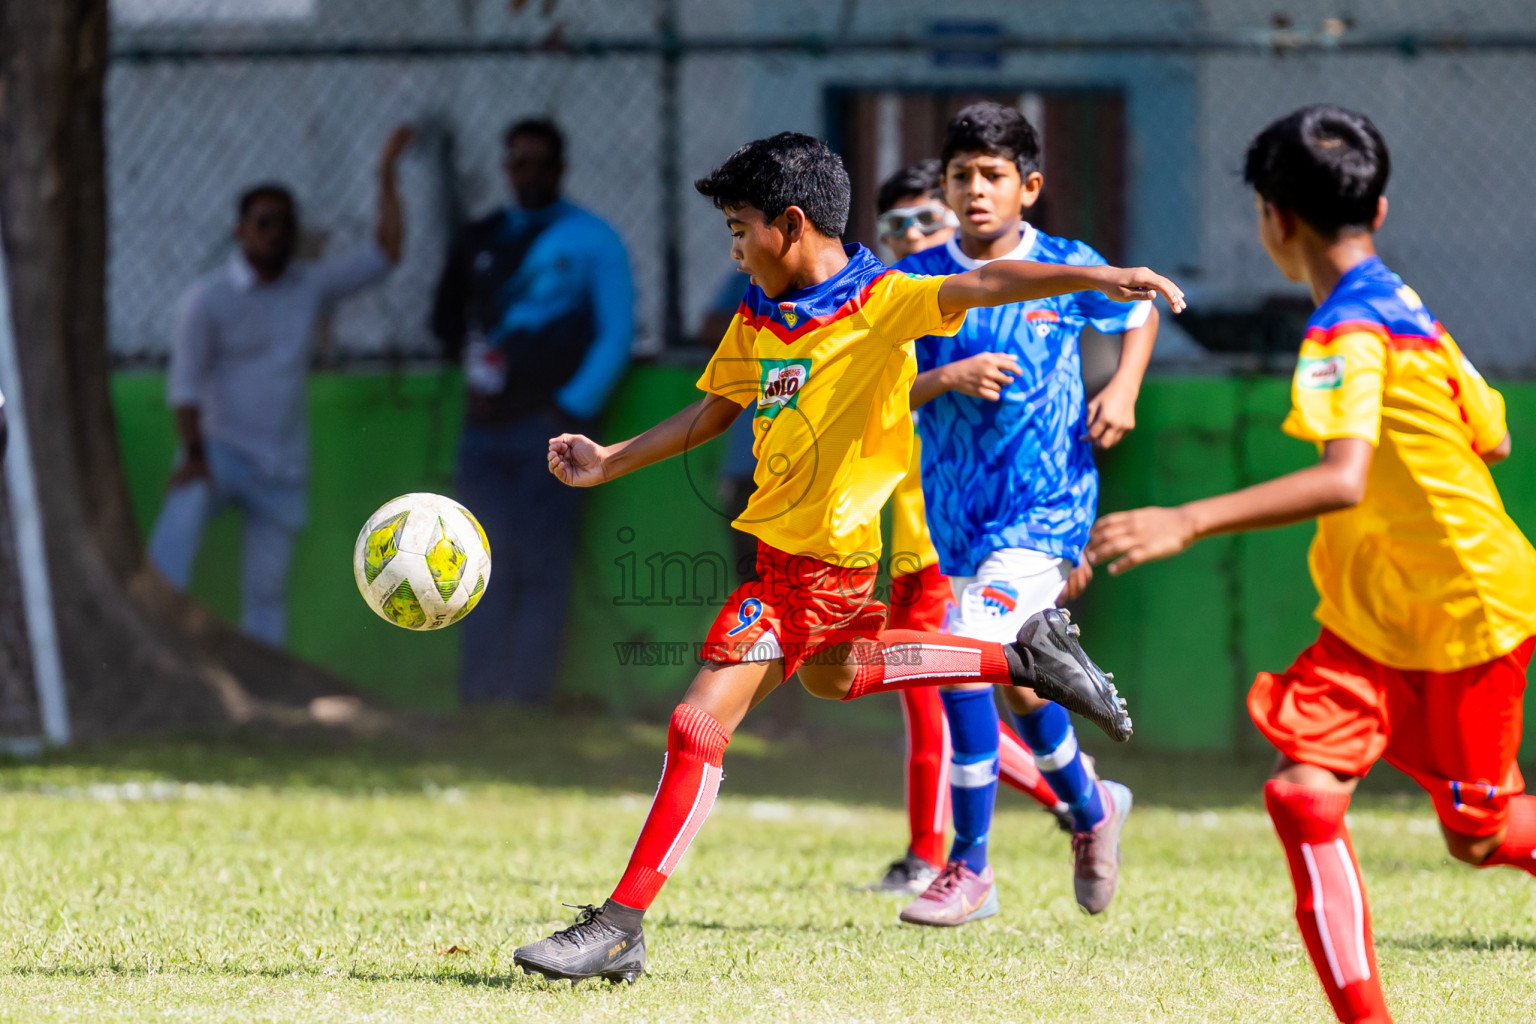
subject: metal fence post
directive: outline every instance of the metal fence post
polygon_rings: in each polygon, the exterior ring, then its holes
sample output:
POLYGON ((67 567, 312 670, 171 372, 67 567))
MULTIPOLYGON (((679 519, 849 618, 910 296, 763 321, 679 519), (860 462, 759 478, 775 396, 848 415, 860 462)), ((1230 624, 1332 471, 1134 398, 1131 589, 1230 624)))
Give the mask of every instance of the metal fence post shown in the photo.
POLYGON ((7 420, 10 440, 4 463, 5 480, 11 501, 17 559, 41 723, 48 743, 60 746, 70 743, 70 726, 60 652, 53 611, 44 532, 33 461, 17 345, 9 303, 9 290, 4 249, 0 244, 0 383, 11 412, 7 420))

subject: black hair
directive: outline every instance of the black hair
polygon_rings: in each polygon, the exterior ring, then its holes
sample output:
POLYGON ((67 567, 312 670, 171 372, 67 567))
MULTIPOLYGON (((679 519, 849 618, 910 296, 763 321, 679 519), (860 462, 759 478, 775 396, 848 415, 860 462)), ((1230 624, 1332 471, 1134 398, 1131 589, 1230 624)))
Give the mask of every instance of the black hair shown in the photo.
POLYGON ((1349 229, 1371 230, 1391 171, 1389 150, 1377 127, 1364 115, 1332 104, 1306 106, 1269 124, 1248 145, 1242 178, 1267 202, 1279 209, 1289 210, 1327 239, 1349 229))
POLYGON ((930 158, 896 171, 879 186, 876 199, 877 213, 882 214, 893 208, 898 200, 905 196, 914 195, 929 196, 942 199, 942 165, 938 159, 930 158))
POLYGON ((238 219, 243 221, 255 204, 263 200, 272 199, 284 202, 296 213, 297 205, 289 188, 281 183, 271 182, 263 182, 250 187, 241 193, 237 202, 238 219))
POLYGON ((840 240, 846 226, 850 207, 850 181, 841 159, 821 140, 803 133, 783 132, 743 145, 712 172, 694 182, 697 192, 712 200, 717 210, 739 205, 755 207, 771 222, 792 206, 799 207, 819 233, 840 240))
POLYGON ((503 141, 504 146, 510 146, 515 139, 521 137, 538 138, 546 143, 556 163, 563 166, 564 162, 565 139, 562 131, 550 118, 536 117, 519 120, 511 124, 504 132, 503 141))
POLYGON ((973 152, 1010 159, 1015 163, 1022 178, 1040 170, 1041 148, 1038 133, 1019 110, 992 101, 983 101, 966 106, 953 117, 947 126, 940 157, 944 169, 957 154, 973 152))

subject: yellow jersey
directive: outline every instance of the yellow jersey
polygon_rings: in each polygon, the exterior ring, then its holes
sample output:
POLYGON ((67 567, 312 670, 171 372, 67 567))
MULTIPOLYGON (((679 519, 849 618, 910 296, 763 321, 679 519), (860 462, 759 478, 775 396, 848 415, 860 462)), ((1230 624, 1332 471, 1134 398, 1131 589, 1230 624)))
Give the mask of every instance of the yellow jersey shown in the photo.
POLYGON ((845 565, 880 557, 880 510, 910 466, 913 437, 909 390, 916 371, 911 342, 924 335, 955 333, 964 322, 964 312, 946 316, 939 309, 938 292, 944 278, 912 275, 889 269, 863 246, 849 245, 847 265, 826 282, 770 299, 755 285, 750 286, 727 332, 697 383, 702 390, 754 407, 755 491, 734 526, 783 551, 845 565))
POLYGON ((908 470, 897 484, 891 497, 892 513, 892 528, 891 575, 895 577, 910 574, 938 564, 939 558, 928 528, 924 495, 922 486, 920 456, 921 448, 920 436, 914 435, 908 470))
POLYGON ((1376 447, 1364 495, 1357 506, 1320 517, 1308 561, 1319 595, 1318 620, 1347 643, 1388 667, 1446 672, 1481 664, 1507 654, 1536 631, 1536 552, 1507 514, 1482 456, 1507 436, 1503 403, 1413 291, 1374 256, 1349 271, 1310 320, 1293 381, 1292 409, 1282 428, 1293 436, 1318 443, 1347 436, 1365 439, 1376 447))

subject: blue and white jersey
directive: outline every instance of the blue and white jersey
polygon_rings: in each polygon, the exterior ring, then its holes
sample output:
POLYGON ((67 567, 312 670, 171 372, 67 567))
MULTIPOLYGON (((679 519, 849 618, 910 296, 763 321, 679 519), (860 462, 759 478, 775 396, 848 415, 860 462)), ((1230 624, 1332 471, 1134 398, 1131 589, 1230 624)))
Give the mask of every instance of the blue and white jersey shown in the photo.
MULTIPOLYGON (((1119 303, 1098 292, 1082 292, 1048 299, 971 310, 961 331, 952 337, 928 336, 917 340, 916 353, 920 372, 988 351, 1013 354, 1023 370, 994 402, 949 391, 924 406, 917 426, 921 442, 922 479, 929 527, 945 574, 971 577, 989 553, 1008 548, 1022 548, 1079 562, 1096 512, 1097 476, 1087 431, 1078 341, 1085 324, 1107 333, 1122 333, 1147 321, 1151 303, 1119 303)), ((1046 235, 1027 224, 1017 247, 1003 258, 1071 265, 1104 265, 1106 261, 1087 244, 1046 235)), ((928 275, 960 274, 989 262, 972 260, 952 238, 946 245, 912 255, 896 265, 903 271, 928 275)))

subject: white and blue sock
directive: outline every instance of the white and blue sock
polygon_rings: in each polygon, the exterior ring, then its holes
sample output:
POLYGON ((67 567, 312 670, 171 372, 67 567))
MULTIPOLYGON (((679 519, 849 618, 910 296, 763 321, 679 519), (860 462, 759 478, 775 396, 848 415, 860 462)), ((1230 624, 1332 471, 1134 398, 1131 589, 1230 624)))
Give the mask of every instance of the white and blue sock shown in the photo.
POLYGON ((979 873, 987 866, 987 843, 993 812, 999 774, 999 718, 992 689, 946 690, 941 693, 951 736, 952 754, 950 769, 952 816, 955 833, 950 860, 963 862, 973 871, 979 873))
POLYGON ((1068 805, 1076 832, 1088 831, 1103 820, 1106 814, 1098 787, 1083 762, 1069 714, 1061 705, 1051 703, 1030 714, 1015 716, 1018 732, 1030 749, 1041 772, 1059 798, 1068 805))

